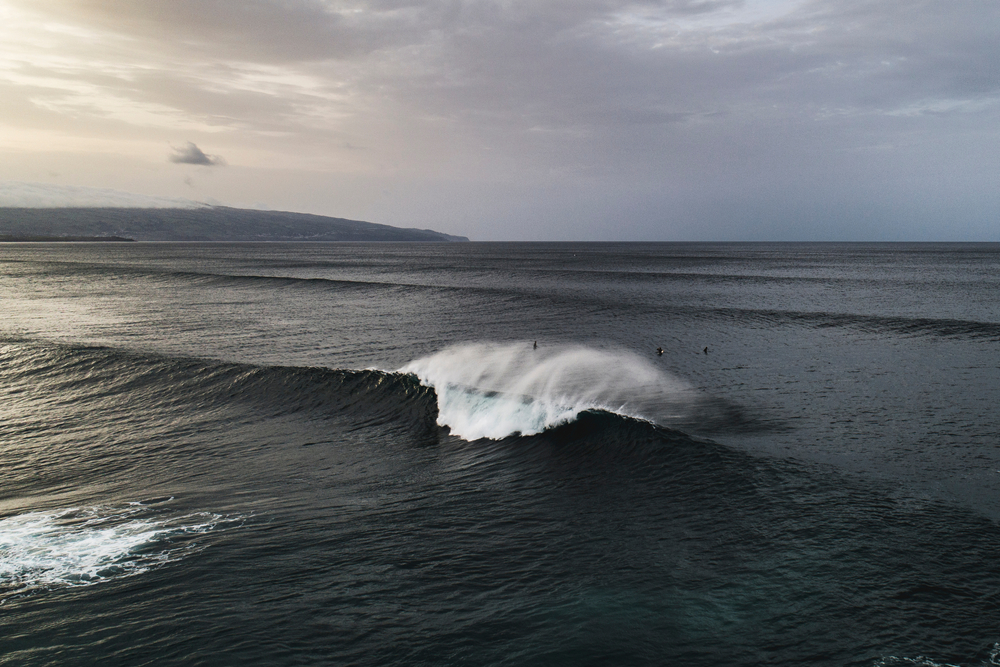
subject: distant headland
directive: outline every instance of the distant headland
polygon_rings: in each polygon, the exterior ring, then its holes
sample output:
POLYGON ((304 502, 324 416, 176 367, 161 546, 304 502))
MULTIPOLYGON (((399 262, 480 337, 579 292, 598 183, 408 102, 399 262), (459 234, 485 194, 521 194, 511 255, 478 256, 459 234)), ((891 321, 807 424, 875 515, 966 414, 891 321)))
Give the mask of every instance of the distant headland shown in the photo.
POLYGON ((0 243, 24 242, 27 243, 50 242, 113 242, 117 243, 124 242, 134 242, 136 239, 116 236, 66 236, 34 235, 0 234, 0 243))
POLYGON ((204 206, 196 208, 144 208, 90 207, 30 208, 0 207, 0 242, 23 241, 89 241, 94 242, 139 241, 266 242, 467 242, 468 238, 424 229, 400 228, 382 224, 300 213, 231 208, 222 206, 204 206))

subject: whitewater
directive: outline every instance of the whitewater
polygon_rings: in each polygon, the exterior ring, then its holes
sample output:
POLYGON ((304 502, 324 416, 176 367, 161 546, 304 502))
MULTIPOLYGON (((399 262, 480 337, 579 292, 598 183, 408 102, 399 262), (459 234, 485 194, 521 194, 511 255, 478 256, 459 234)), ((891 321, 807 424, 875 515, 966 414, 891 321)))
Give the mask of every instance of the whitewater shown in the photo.
POLYGON ((571 421, 585 410, 602 410, 634 418, 666 422, 686 403, 693 403, 694 395, 689 385, 652 365, 647 359, 626 351, 596 350, 581 346, 538 347, 534 341, 507 344, 477 343, 453 346, 403 366, 399 371, 416 375, 424 385, 434 388, 437 398, 438 424, 448 427, 452 433, 468 440, 484 438, 499 439, 516 434, 533 435, 571 421))

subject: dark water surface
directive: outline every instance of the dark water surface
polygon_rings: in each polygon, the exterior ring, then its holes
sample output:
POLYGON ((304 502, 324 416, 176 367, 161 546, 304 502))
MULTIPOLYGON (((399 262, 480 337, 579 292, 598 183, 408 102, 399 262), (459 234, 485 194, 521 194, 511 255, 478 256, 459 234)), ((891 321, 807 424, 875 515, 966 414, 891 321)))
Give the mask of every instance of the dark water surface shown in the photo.
POLYGON ((0 244, 0 665, 1000 665, 1000 246, 988 244, 448 244, 444 245, 0 244))

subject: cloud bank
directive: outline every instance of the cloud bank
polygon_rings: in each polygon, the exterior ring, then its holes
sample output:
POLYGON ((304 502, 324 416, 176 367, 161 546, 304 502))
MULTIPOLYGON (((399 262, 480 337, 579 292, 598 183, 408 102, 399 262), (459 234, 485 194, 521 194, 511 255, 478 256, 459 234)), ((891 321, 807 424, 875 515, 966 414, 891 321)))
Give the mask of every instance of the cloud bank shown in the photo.
MULTIPOLYGON (((192 139, 169 160, 206 166, 217 162, 195 145, 211 146, 228 157, 230 166, 199 186, 236 205, 265 198, 277 206, 491 238, 734 239, 997 238, 992 222, 1000 211, 996 155, 1000 146, 1000 4, 987 0, 435 0, 0 0, 0 151, 71 150, 81 174, 89 156, 118 154, 151 164, 161 160, 161 142, 192 139)), ((150 190, 169 186, 151 167, 147 182, 150 190)), ((30 174, 7 171, 8 177, 29 181, 30 174)))

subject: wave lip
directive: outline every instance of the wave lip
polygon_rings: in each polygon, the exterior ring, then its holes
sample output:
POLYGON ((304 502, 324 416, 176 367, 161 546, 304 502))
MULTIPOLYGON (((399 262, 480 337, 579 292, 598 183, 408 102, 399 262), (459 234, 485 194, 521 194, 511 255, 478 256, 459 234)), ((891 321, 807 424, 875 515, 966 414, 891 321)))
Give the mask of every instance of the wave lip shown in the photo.
POLYGON ((534 349, 531 343, 496 344, 490 343, 470 343, 449 347, 437 353, 411 362, 399 370, 417 376, 421 383, 435 389, 438 402, 438 424, 449 427, 451 432, 467 440, 483 438, 500 439, 514 434, 531 435, 574 420, 584 410, 604 410, 622 415, 656 421, 668 408, 691 402, 693 391, 689 385, 657 368, 647 360, 631 352, 599 350, 580 346, 534 349))
POLYGON ((71 508, 22 514, 0 520, 0 601, 9 594, 22 594, 38 589, 90 585, 116 578, 135 575, 172 561, 200 548, 195 538, 235 520, 218 514, 196 513, 167 519, 151 513, 150 508, 140 502, 120 507, 101 507, 71 508))

